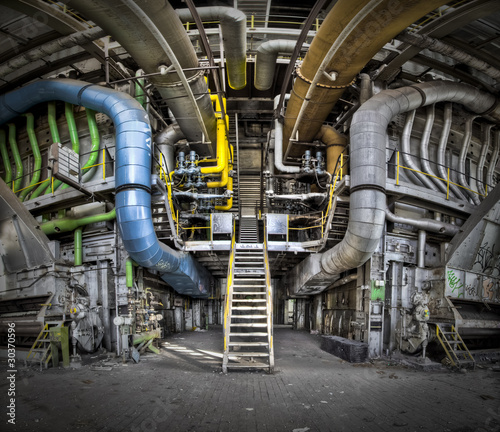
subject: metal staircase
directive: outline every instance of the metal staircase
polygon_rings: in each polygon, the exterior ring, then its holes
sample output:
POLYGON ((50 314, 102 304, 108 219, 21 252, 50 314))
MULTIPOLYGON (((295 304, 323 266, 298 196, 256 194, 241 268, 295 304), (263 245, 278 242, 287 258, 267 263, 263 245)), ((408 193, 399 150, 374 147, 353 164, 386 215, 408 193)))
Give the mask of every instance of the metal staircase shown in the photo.
POLYGON ((228 272, 228 285, 226 297, 226 305, 224 321, 224 350, 222 370, 227 373, 228 368, 250 368, 267 369, 269 373, 273 373, 274 363, 272 325, 272 308, 271 283, 267 251, 264 244, 254 243, 233 243, 228 272))
POLYGON ((46 322, 30 350, 25 361, 26 365, 34 364, 38 364, 40 369, 44 368, 48 368, 48 364, 52 357, 50 339, 50 328, 57 327, 61 327, 64 322, 62 321, 54 321, 50 322, 46 322))
POLYGON ((436 335, 448 358, 452 366, 457 368, 468 367, 475 368, 475 361, 474 359, 460 335, 453 325, 450 327, 446 327, 445 325, 436 323, 436 335))
POLYGON ((239 239, 240 243, 259 243, 258 221, 256 216, 246 215, 242 215, 239 226, 239 239))

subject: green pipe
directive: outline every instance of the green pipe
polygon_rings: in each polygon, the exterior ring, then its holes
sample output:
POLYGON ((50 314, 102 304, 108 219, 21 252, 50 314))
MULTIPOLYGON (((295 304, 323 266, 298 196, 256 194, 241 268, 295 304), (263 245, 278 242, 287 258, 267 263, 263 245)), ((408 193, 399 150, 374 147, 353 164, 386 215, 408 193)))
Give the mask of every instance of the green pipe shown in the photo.
MULTIPOLYGON (((48 117, 49 127, 53 143, 61 143, 60 137, 57 124, 56 107, 56 101, 52 101, 48 103, 48 117)), ((59 180, 54 180, 53 185, 53 189, 50 185, 50 181, 46 187, 45 194, 49 194, 52 193, 52 189, 55 191, 63 182, 59 180)))
POLYGON ((88 181, 95 174, 96 168, 89 168, 87 171, 87 168, 92 166, 96 164, 99 155, 98 151, 100 146, 100 140, 97 122, 95 118, 96 111, 86 108, 86 112, 91 140, 91 152, 89 158, 82 168, 83 175, 86 177, 84 181, 88 181), (85 175, 87 172, 91 173, 86 176, 85 175))
POLYGON ((134 264, 133 260, 130 257, 126 259, 126 287, 128 288, 133 288, 134 272, 133 270, 134 264))
POLYGON ((42 223, 40 226, 42 230, 46 235, 51 234, 67 232, 71 232, 80 227, 93 223, 107 221, 115 219, 116 215, 115 208, 109 212, 97 215, 88 216, 78 219, 67 218, 67 217, 59 219, 54 219, 45 223, 42 223))
MULTIPOLYGON (((75 119, 73 109, 73 105, 66 102, 65 105, 65 115, 68 127, 71 142, 72 146, 72 150, 78 154, 80 147, 78 133, 75 119)), ((65 189, 70 186, 64 183, 61 189, 65 189)))
POLYGON ((50 220, 50 213, 47 213, 42 215, 42 221, 43 223, 51 221, 50 220))
POLYGON ((19 196, 22 202, 39 181, 40 180, 42 159, 38 144, 37 138, 35 132, 34 121, 34 117, 32 113, 27 113, 22 115, 26 117, 27 121, 26 129, 31 146, 34 158, 34 166, 33 175, 29 186, 21 192, 19 196))
POLYGON ((66 215, 66 209, 59 209, 58 212, 58 216, 57 214, 58 219, 64 218, 66 215))
MULTIPOLYGON (((135 85, 135 98, 141 105, 144 109, 146 109, 147 101, 144 90, 145 80, 144 78, 140 78, 142 79, 137 79, 135 85)), ((138 77, 143 75, 144 73, 142 69, 140 69, 136 72, 135 76, 138 77)))
POLYGON ((23 177, 23 165, 21 157, 19 151, 16 139, 16 126, 12 123, 8 123, 9 133, 9 142, 13 157, 16 168, 16 171, 14 179, 14 192, 18 191, 22 187, 23 177))
POLYGON ((83 227, 78 227, 74 232, 74 265, 77 266, 82 265, 83 250, 82 241, 82 237, 83 227))
POLYGON ((10 183, 12 179, 12 171, 9 157, 6 145, 6 135, 4 130, 0 128, 0 151, 3 161, 5 173, 5 177, 4 180, 6 184, 10 183))

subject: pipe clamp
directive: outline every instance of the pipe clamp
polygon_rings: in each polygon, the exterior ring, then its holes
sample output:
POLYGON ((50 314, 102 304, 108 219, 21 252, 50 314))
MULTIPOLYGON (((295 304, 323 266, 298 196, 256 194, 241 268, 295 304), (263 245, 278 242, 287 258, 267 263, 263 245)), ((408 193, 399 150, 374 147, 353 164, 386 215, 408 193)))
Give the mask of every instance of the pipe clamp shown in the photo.
MULTIPOLYGON (((341 85, 335 86, 331 85, 327 85, 319 83, 316 84, 316 87, 324 88, 329 89, 342 89, 347 88, 354 84, 356 80, 356 76, 351 82, 345 85, 341 85)), ((306 78, 301 72, 300 67, 297 67, 296 70, 297 76, 301 79, 309 84, 312 84, 312 81, 306 78)))

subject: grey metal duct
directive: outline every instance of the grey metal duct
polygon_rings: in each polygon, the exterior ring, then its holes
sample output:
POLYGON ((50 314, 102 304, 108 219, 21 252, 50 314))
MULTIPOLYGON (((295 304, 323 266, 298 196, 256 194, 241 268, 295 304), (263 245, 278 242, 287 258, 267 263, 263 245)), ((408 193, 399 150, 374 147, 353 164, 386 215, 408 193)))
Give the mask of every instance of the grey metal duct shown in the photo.
POLYGON ((385 190, 387 173, 386 156, 387 127, 394 116, 431 104, 444 101, 449 101, 462 104, 469 110, 478 114, 487 114, 496 119, 500 119, 500 109, 494 96, 462 83, 443 81, 433 81, 381 92, 364 103, 354 115, 350 133, 351 188, 349 221, 344 240, 323 254, 312 255, 303 261, 288 274, 285 281, 291 295, 302 295, 320 292, 333 282, 342 272, 361 266, 370 258, 377 247, 384 230, 386 211, 386 199, 385 190))
POLYGON ((459 157, 459 167, 458 178, 460 185, 464 187, 464 192, 471 198, 475 205, 479 205, 480 201, 477 195, 469 190, 470 186, 466 179, 465 172, 465 165, 468 152, 472 136, 472 126, 474 119, 478 116, 472 115, 465 121, 465 131, 463 136, 462 145, 461 151, 459 157))
POLYGON ((478 191, 480 194, 485 195, 486 191, 484 185, 484 168, 487 156, 488 151, 491 143, 491 130, 494 125, 492 124, 483 125, 483 143, 481 151, 479 160, 477 166, 476 174, 478 191))
MULTIPOLYGON (((229 86, 236 90, 243 89, 246 85, 246 15, 241 11, 237 9, 228 7, 203 7, 195 8, 201 20, 208 21, 220 21, 222 36, 224 43, 224 53, 226 60, 229 86)), ((194 19, 189 9, 177 9, 176 12, 182 22, 187 22, 194 19)))
POLYGON ((487 172, 487 183, 489 188, 493 188, 495 186, 494 182, 493 177, 497 162, 500 150, 500 130, 496 130, 494 136, 494 147, 491 156, 490 161, 487 172))
POLYGON ((456 225, 451 224, 431 219, 424 218, 420 219, 415 219, 406 217, 398 216, 393 213, 386 207, 386 219, 394 223, 398 223, 401 224, 410 225, 417 228, 421 230, 442 234, 446 235, 453 236, 458 232, 460 228, 456 225))
POLYGON ((254 86, 259 90, 265 91, 269 89, 272 85, 274 77, 274 73, 276 68, 276 61, 279 53, 283 53, 292 54, 296 46, 296 41, 289 40, 275 39, 262 43, 258 48, 256 52, 254 80, 254 86))
POLYGON ((421 139, 420 148, 421 162, 424 172, 430 175, 429 178, 430 181, 436 185, 432 188, 436 190, 435 186, 444 193, 446 193, 446 187, 442 181, 435 178, 436 174, 431 166, 429 159, 429 153, 428 149, 432 130, 434 125, 435 115, 435 108, 434 104, 427 106, 426 115, 426 120, 423 133, 421 139))
POLYGON ((154 141, 156 145, 158 150, 163 154, 165 165, 166 173, 169 173, 175 169, 175 144, 180 140, 185 138, 185 136, 177 123, 175 123, 170 125, 155 136, 154 141))
POLYGON ((65 49, 91 42, 102 37, 106 36, 106 32, 98 27, 94 27, 87 30, 82 31, 51 41, 20 54, 8 60, 4 63, 0 65, 0 77, 3 77, 32 62, 65 49))
MULTIPOLYGON (((158 72, 158 66, 172 64, 164 48, 152 33, 152 29, 127 4, 127 0, 81 0, 75 7, 87 18, 95 22, 124 47, 146 74, 158 72)), ((186 32, 174 10, 168 2, 156 2, 144 0, 134 1, 154 24, 169 45, 180 65, 183 69, 198 68, 197 56, 186 32)), ((193 107, 185 89, 177 73, 168 73, 151 77, 152 82, 168 105, 188 140, 194 142, 202 142, 202 130, 193 119, 193 107)), ((215 115, 202 70, 192 70, 185 73, 203 120, 208 136, 204 139, 216 143, 216 126, 215 115)), ((202 155, 213 155, 213 149, 198 145, 197 151, 202 155)))

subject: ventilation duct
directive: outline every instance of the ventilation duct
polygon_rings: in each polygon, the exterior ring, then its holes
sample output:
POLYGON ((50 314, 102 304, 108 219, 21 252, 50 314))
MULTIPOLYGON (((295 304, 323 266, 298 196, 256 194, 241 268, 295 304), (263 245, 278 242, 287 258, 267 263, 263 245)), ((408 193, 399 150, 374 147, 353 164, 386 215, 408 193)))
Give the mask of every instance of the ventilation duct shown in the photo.
POLYGON ((116 141, 116 164, 115 177, 116 197, 115 206, 118 226, 125 248, 133 260, 138 264, 149 269, 158 271, 163 279, 177 291, 183 294, 202 297, 207 296, 213 280, 209 272, 188 254, 176 251, 158 241, 152 222, 151 205, 151 132, 148 117, 141 105, 129 95, 96 85, 74 80, 51 80, 35 82, 15 91, 0 96, 0 125, 23 113, 36 104, 54 100, 60 100, 101 112, 109 116, 115 125, 116 141))
MULTIPOLYGON (((123 46, 146 74, 157 73, 159 65, 168 65, 172 63, 164 49, 145 22, 126 4, 127 0, 80 0, 77 5, 78 11, 96 23, 123 46)), ((150 19, 167 42, 183 69, 199 68, 198 59, 190 40, 180 20, 169 3, 143 0, 134 1, 150 19)), ((202 130, 193 119, 193 106, 177 73, 168 73, 149 78, 171 110, 187 139, 192 142, 202 142, 202 130)), ((216 121, 203 70, 189 70, 185 73, 208 134, 204 141, 216 142, 216 121)), ((212 146, 195 145, 192 147, 202 156, 209 155, 213 156, 212 146)))
POLYGON ((350 166, 351 186, 349 223, 343 240, 331 249, 322 254, 312 255, 304 260, 289 273, 285 281, 291 295, 305 295, 320 292, 337 279, 342 272, 359 267, 368 260, 376 249, 384 230, 386 211, 386 199, 385 190, 387 173, 386 156, 387 126, 396 115, 439 102, 447 101, 461 104, 474 113, 500 121, 500 106, 493 95, 486 93, 466 84, 444 81, 433 81, 393 90, 387 90, 379 93, 364 103, 354 116, 350 132, 350 166))
POLYGON ((264 91, 270 89, 273 83, 274 75, 276 67, 276 61, 279 53, 284 53, 289 54, 293 53, 297 44, 296 41, 276 39, 262 43, 257 50, 255 61, 255 67, 254 86, 259 90, 264 91))

